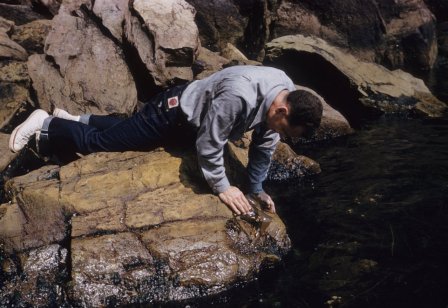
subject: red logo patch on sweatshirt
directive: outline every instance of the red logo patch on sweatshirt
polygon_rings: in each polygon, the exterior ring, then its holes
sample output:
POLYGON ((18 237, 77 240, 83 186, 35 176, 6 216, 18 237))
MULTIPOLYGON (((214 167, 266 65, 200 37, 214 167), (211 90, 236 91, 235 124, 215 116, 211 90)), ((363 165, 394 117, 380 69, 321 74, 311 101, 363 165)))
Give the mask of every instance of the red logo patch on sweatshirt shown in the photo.
POLYGON ((178 96, 174 96, 176 97, 172 97, 168 99, 168 108, 170 109, 176 107, 180 106, 179 105, 179 101, 178 96))

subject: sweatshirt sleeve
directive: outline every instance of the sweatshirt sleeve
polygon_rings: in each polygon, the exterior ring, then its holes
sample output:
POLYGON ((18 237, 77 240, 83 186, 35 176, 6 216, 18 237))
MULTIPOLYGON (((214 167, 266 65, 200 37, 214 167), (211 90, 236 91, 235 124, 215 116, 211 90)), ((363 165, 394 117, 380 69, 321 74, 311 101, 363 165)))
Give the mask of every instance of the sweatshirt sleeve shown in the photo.
POLYGON ((263 191, 262 183, 266 178, 269 167, 271 162, 271 158, 280 139, 279 134, 266 128, 265 125, 259 125, 254 130, 252 134, 252 141, 249 148, 249 161, 247 171, 248 169, 249 183, 249 193, 257 193, 263 191))
POLYGON ((206 180, 214 193, 221 193, 228 189, 230 184, 225 172, 223 153, 224 147, 228 141, 228 137, 238 117, 241 113, 243 102, 242 98, 232 94, 231 91, 225 91, 215 98, 201 123, 198 133, 196 143, 197 152, 199 165, 206 180))

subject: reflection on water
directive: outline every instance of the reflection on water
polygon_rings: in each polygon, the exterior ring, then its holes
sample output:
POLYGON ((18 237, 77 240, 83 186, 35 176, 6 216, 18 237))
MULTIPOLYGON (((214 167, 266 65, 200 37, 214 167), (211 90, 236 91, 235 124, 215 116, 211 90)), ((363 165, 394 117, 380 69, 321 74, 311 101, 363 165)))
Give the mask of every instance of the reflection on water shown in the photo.
POLYGON ((385 118, 366 125, 354 135, 327 143, 299 147, 297 151, 320 161, 323 173, 306 182, 270 185, 269 190, 275 194, 279 214, 284 220, 293 243, 294 249, 283 264, 246 287, 213 301, 217 306, 276 307, 446 307, 448 300, 447 290, 448 284, 448 159, 448 120, 411 120, 395 118, 385 118))

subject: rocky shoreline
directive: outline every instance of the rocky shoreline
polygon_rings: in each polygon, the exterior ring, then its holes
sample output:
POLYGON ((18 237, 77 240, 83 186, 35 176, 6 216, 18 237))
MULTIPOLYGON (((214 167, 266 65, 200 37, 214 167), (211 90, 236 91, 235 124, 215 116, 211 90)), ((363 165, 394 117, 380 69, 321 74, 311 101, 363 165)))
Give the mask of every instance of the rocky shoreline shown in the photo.
MULTIPOLYGON (((54 157, 40 168, 19 176, 13 171, 24 155, 32 155, 32 145, 20 155, 10 153, 7 144, 12 127, 33 109, 63 108, 73 113, 85 113, 130 115, 149 97, 169 86, 205 77, 218 70, 231 65, 268 65, 283 68, 298 85, 311 87, 322 96, 324 107, 323 123, 313 140, 299 140, 299 142, 320 142, 353 133, 363 118, 391 112, 422 117, 440 117, 446 113, 447 105, 434 97, 422 81, 401 70, 430 69, 437 55, 436 19, 423 1, 373 2, 374 16, 358 5, 338 7, 338 1, 319 4, 308 1, 254 2, 224 1, 212 7, 210 1, 190 0, 151 1, 101 0, 24 1, 0 1, 0 163, 5 191, 0 209, 0 305, 61 305, 106 306, 175 301, 213 295, 253 279, 264 269, 278 263, 291 247, 286 227, 277 215, 272 215, 273 221, 266 230, 235 217, 208 189, 198 170, 193 149, 182 146, 160 148, 150 152, 102 153, 89 155, 63 165, 55 165, 54 157), (352 21, 340 18, 348 9, 353 15, 352 21), (358 34, 368 28, 362 39, 358 34)), ((296 153, 286 143, 279 143, 268 177, 272 181, 284 181, 321 172, 318 162, 296 153)), ((227 170, 234 183, 241 183, 251 136, 249 132, 242 140, 228 145, 226 157, 227 170)))

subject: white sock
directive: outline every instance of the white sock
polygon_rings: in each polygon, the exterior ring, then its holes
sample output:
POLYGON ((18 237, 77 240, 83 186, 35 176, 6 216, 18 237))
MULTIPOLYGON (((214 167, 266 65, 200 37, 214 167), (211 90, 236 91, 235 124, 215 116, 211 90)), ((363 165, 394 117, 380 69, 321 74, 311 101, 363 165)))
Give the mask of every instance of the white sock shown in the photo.
POLYGON ((80 116, 78 115, 76 116, 71 114, 64 110, 57 108, 56 108, 53 113, 53 117, 54 116, 58 118, 61 118, 73 121, 80 121, 80 116))

